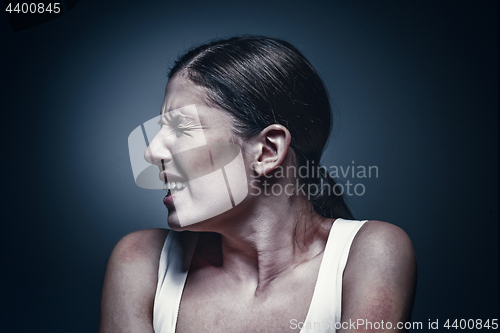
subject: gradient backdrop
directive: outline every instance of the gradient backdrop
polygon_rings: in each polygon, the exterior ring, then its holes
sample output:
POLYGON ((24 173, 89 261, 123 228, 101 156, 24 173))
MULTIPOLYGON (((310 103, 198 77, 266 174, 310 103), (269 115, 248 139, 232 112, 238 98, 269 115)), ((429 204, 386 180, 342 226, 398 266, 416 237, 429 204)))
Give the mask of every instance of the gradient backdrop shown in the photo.
POLYGON ((181 52, 193 45, 217 37, 248 33, 281 37, 297 46, 311 61, 325 81, 336 107, 335 133, 324 156, 323 164, 378 166, 378 178, 340 180, 365 184, 366 194, 349 198, 357 218, 386 220, 405 229, 413 240, 418 259, 419 277, 413 320, 425 323, 429 320, 498 318, 498 140, 497 1, 447 1, 381 1, 255 1, 238 4, 234 1, 153 1, 81 0, 72 10, 54 20, 13 34, 5 13, 0 14, 1 51, 2 178, 1 267, 1 332, 96 332, 101 286, 108 256, 118 240, 131 231, 167 225, 162 191, 144 190, 135 185, 128 156, 127 137, 136 126, 158 115, 163 98, 167 69, 181 52))

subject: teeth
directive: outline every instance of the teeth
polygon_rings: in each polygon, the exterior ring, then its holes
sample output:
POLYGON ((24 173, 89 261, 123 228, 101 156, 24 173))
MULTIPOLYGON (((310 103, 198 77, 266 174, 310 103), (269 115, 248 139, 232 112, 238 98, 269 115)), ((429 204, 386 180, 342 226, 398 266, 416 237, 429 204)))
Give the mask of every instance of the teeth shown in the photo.
POLYGON ((163 188, 165 190, 170 190, 174 193, 179 192, 177 191, 184 189, 186 186, 187 188, 187 183, 177 182, 165 182, 163 188))

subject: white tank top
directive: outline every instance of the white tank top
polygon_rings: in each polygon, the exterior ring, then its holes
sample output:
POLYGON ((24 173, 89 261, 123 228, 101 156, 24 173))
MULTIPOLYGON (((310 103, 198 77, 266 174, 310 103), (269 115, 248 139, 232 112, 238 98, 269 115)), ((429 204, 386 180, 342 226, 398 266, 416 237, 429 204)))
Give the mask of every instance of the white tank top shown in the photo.
MULTIPOLYGON (((298 333, 336 332, 335 323, 340 323, 341 319, 342 289, 343 272, 345 268, 352 242, 357 232, 366 221, 345 220, 338 218, 333 224, 326 244, 310 306, 304 323, 290 321, 290 328, 302 327, 298 333)), ((158 276, 158 282, 154 301, 153 318, 153 325, 155 333, 174 333, 176 326, 180 302, 191 260, 198 238, 199 233, 170 231, 165 241, 160 258, 158 276)))

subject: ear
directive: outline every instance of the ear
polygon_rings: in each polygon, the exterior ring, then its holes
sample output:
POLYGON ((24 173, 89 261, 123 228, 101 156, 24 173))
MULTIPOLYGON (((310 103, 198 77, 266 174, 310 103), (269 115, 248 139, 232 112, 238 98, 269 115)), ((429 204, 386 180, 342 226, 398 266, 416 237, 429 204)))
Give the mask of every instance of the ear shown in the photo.
POLYGON ((258 134, 255 138, 253 150, 254 154, 253 167, 254 171, 260 176, 265 175, 280 165, 281 165, 287 154, 291 140, 291 136, 287 128, 278 124, 274 124, 267 127, 258 134))

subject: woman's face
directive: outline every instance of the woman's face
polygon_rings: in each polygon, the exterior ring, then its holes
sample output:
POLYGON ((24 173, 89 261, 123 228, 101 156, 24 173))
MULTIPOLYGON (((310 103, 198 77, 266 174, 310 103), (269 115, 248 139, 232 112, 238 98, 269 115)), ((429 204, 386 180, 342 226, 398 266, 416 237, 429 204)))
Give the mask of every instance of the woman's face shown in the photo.
POLYGON ((227 112, 208 106, 204 98, 205 90, 180 76, 174 76, 168 83, 164 102, 162 107, 160 123, 161 129, 151 142, 145 153, 145 157, 147 161, 158 166, 160 170, 160 178, 164 183, 167 194, 163 200, 169 211, 168 222, 173 229, 187 226, 211 218, 231 209, 245 198, 248 193, 247 179, 241 149, 232 139, 234 135, 232 131, 233 122, 227 112))

